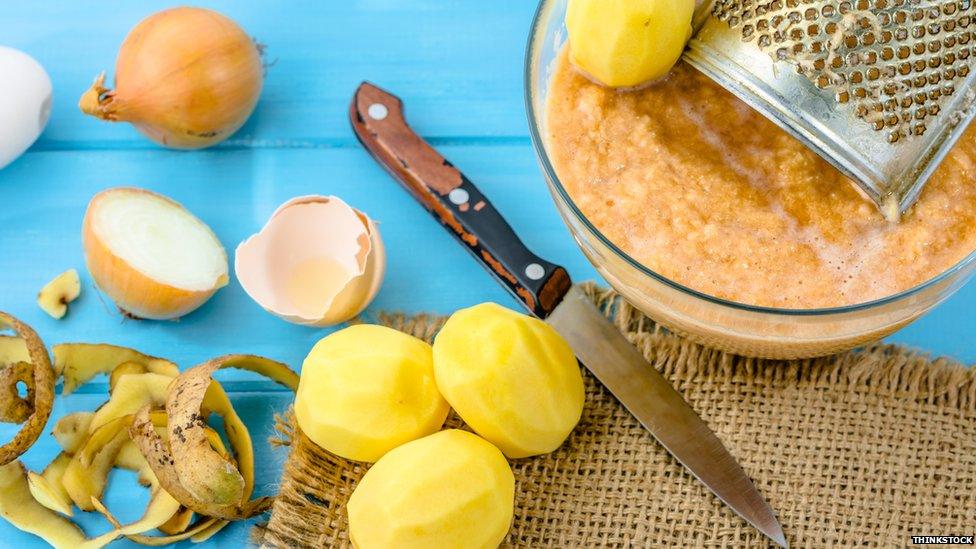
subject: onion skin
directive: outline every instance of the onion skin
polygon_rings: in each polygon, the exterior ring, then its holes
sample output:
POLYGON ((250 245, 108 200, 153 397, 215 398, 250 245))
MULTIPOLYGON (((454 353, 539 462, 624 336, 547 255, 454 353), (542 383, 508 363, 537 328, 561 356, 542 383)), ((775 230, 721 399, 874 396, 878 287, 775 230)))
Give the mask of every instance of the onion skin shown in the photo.
POLYGON ((263 67, 259 48, 240 26, 230 19, 212 10, 189 7, 179 7, 158 12, 141 21, 127 36, 120 49, 116 64, 116 90, 104 88, 104 73, 81 98, 79 106, 83 112, 104 120, 129 122, 150 139, 166 147, 180 149, 200 149, 219 143, 234 133, 244 124, 255 108, 263 85, 263 67))
POLYGON ((98 205, 98 201, 108 193, 121 190, 128 192, 146 193, 181 206, 167 197, 142 189, 127 188, 123 189, 110 189, 97 194, 90 202, 83 221, 82 240, 88 270, 97 285, 124 313, 135 318, 159 320, 167 320, 181 317, 200 307, 219 289, 229 282, 227 275, 215 281, 213 288, 203 291, 192 291, 174 287, 157 281, 142 273, 114 254, 99 238, 94 228, 93 213, 98 205))

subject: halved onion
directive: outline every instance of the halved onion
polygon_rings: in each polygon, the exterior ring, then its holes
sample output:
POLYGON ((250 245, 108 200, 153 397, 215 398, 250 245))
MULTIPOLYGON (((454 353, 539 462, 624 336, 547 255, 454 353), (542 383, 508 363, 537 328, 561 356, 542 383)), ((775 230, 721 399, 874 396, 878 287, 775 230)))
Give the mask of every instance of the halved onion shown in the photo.
POLYGON ((98 193, 90 202, 84 219, 82 236, 88 268, 97 285, 126 313, 139 318, 156 319, 171 319, 183 316, 201 306, 220 288, 228 283, 228 262, 225 250, 210 228, 176 201, 149 191, 135 188, 115 188, 98 193))

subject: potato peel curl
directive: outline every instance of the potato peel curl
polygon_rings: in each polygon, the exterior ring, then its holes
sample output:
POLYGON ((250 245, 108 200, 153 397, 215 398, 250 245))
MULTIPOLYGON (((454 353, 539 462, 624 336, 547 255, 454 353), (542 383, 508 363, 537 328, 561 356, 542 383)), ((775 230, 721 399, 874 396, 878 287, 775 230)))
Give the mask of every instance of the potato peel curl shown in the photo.
POLYGON ((257 372, 295 391, 300 377, 283 363, 251 355, 229 355, 205 362, 181 374, 173 362, 114 345, 73 343, 53 346, 53 363, 39 337, 30 327, 0 311, 0 329, 9 328, 17 335, 0 335, 0 421, 24 424, 14 439, 0 448, 0 515, 21 530, 38 535, 56 547, 100 547, 122 536, 142 545, 161 546, 188 539, 198 543, 210 538, 229 523, 267 512, 274 497, 250 498, 255 487, 253 443, 247 429, 222 386, 211 378, 218 369, 230 367, 257 372), (55 381, 61 376, 65 396, 101 373, 109 376, 109 399, 94 411, 75 412, 60 418, 51 432, 63 450, 40 474, 27 471, 17 459, 37 440, 46 425, 53 406, 55 381), (121 525, 101 501, 112 468, 128 469, 137 473, 139 482, 150 489, 150 499, 142 516, 131 524, 121 525), (114 529, 90 540, 70 518, 74 507, 101 512, 114 529), (220 416, 230 449, 208 424, 210 414, 220 416), (148 535, 157 528, 163 535, 148 535))
MULTIPOLYGON (((32 390, 27 391, 31 412, 22 423, 23 427, 9 442, 0 447, 0 465, 7 465, 16 459, 34 444, 44 429, 52 410, 54 398, 55 375, 45 346, 34 330, 7 313, 0 312, 0 329, 8 328, 14 331, 25 343, 32 368, 32 390)), ((8 386, 0 394, 0 407, 6 416, 16 416, 17 412, 11 411, 18 406, 11 403, 11 399, 20 400, 16 386, 21 377, 16 372, 3 376, 3 382, 12 383, 12 391, 8 386)), ((18 361, 18 364, 0 364, 5 371, 24 368, 17 365, 25 361, 18 361)), ((31 390, 31 383, 26 384, 31 390)))

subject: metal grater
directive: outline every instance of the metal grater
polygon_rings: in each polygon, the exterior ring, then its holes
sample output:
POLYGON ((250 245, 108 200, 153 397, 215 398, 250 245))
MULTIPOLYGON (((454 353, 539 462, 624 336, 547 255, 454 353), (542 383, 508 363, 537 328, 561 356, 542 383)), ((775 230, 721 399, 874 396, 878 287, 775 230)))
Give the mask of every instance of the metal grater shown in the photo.
POLYGON ((890 218, 896 218, 913 204, 924 184, 974 116, 976 99, 976 11, 971 0, 712 0, 699 5, 694 22, 696 31, 684 59, 805 143, 849 177, 890 218))

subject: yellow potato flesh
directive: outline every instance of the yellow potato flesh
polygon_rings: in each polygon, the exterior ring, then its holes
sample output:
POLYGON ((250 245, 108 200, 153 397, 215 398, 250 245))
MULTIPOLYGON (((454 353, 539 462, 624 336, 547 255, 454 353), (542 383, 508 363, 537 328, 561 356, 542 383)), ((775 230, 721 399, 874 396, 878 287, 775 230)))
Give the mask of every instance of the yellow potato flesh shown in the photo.
POLYGON ((356 325, 330 335, 318 342, 304 361, 301 379, 295 402, 295 411, 298 424, 304 434, 321 447, 341 457, 357 461, 374 462, 390 450, 406 442, 428 435, 440 429, 449 411, 449 406, 439 393, 434 381, 431 348, 427 343, 391 328, 373 325, 356 325))
POLYGON ((62 376, 64 383, 62 393, 65 397, 98 374, 110 374, 122 363, 135 363, 141 365, 149 372, 176 377, 179 373, 178 366, 167 360, 150 356, 128 348, 105 344, 72 343, 55 345, 52 349, 54 357, 54 369, 57 375, 62 376))
POLYGON ((92 499, 101 497, 107 482, 109 472, 114 466, 117 455, 128 437, 126 429, 131 422, 131 418, 122 417, 114 420, 94 431, 84 444, 73 457, 66 470, 62 481, 66 490, 76 506, 85 511, 95 510, 92 499))
POLYGON ((678 60, 691 33, 691 21, 695 5, 695 0, 569 0, 566 18, 572 62, 603 85, 614 87, 634 87, 663 77, 678 60))
POLYGON ((0 467, 0 516, 22 531, 28 532, 38 536, 52 546, 59 549, 93 549, 105 546, 119 536, 116 530, 89 540, 80 528, 68 519, 37 502, 30 492, 26 471, 19 461, 14 461, 0 467))
POLYGON ((144 405, 150 405, 155 408, 163 405, 166 401, 169 385, 173 378, 169 376, 155 373, 132 373, 118 378, 109 400, 96 411, 88 430, 92 432, 113 419, 138 412, 144 405))
POLYGON ((28 472, 28 478, 29 488, 34 498, 43 506, 68 516, 73 516, 72 501, 63 484, 63 476, 72 458, 68 453, 61 452, 44 470, 41 474, 28 472))
POLYGON ((497 446, 510 458, 519 458, 551 452, 562 444, 580 419, 584 400, 584 388, 578 363, 570 347, 551 327, 539 320, 489 302, 455 312, 439 332, 433 345, 434 369, 438 388, 462 419, 480 435, 497 446))
POLYGON ((505 458, 497 448, 474 434, 458 430, 446 430, 403 445, 388 452, 364 476, 351 496, 347 506, 351 541, 359 549, 388 548, 409 549, 418 548, 495 548, 501 543, 509 530, 514 508, 514 476, 505 458))
POLYGON ((5 365, 14 364, 20 362, 30 362, 30 358, 26 342, 23 338, 7 335, 0 335, 0 366, 5 365))
POLYGON ((169 520, 157 528, 164 534, 169 535, 176 535, 186 530, 191 524, 193 515, 193 511, 182 506, 169 520))
POLYGON ((93 412, 75 412, 64 416, 56 422, 52 434, 65 453, 74 454, 84 443, 87 439, 91 422, 94 416, 93 412))
POLYGON ((124 376, 131 374, 142 374, 147 372, 146 368, 140 364, 132 362, 125 362, 114 368, 109 375, 109 390, 110 394, 114 392, 119 380, 124 376))

